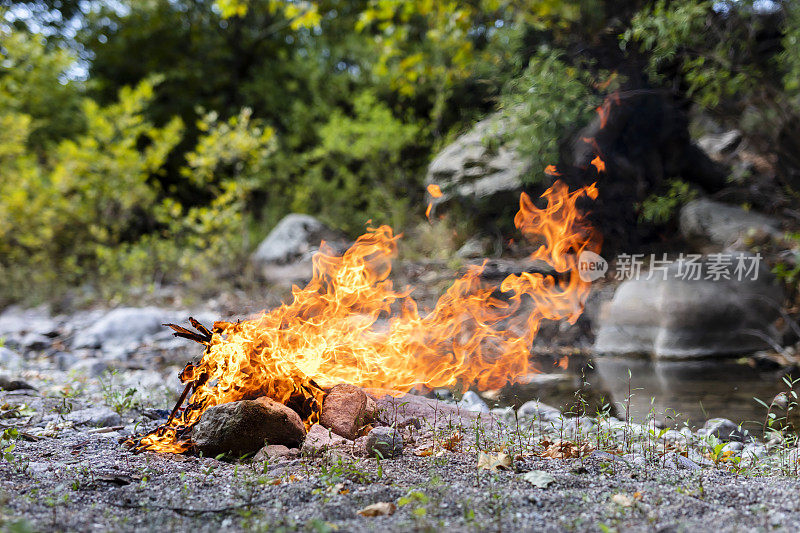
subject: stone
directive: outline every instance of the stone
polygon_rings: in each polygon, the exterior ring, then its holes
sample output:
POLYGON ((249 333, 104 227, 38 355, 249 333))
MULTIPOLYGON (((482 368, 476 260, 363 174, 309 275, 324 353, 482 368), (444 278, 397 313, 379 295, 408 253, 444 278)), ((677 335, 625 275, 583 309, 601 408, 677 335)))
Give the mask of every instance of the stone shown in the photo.
POLYGON ((69 371, 78 374, 83 374, 89 377, 99 377, 109 369, 108 363, 98 358, 88 358, 84 359, 78 360, 69 367, 69 371))
POLYGON ((403 441, 401 436, 398 431, 390 427, 382 426, 372 429, 366 437, 365 444, 365 448, 368 456, 372 457, 379 456, 384 459, 397 457, 403 454, 403 441))
POLYGON ((403 427, 410 423, 414 424, 422 421, 425 427, 433 429, 434 424, 438 429, 445 426, 449 428, 459 426, 463 428, 474 428, 477 421, 485 426, 489 426, 494 422, 490 413, 468 411, 455 405, 409 393, 401 393, 384 389, 368 389, 364 391, 374 399, 377 405, 377 421, 386 426, 403 427))
POLYGON ((698 146, 710 156, 716 158, 732 151, 737 147, 742 138, 741 132, 735 129, 726 132, 716 133, 711 133, 704 135, 697 140, 698 146))
POLYGON ((440 388, 433 391, 433 398, 446 402, 450 402, 455 401, 451 390, 446 388, 440 388))
POLYGON ((746 210, 738 206, 726 204, 707 199, 698 199, 689 202, 681 208, 679 219, 680 230, 683 237, 690 242, 698 244, 702 247, 721 249, 732 248, 742 250, 746 248, 748 238, 761 242, 767 239, 780 239, 782 235, 780 228, 780 223, 777 219, 752 211, 746 210))
POLYGON ((58 323, 50 317, 50 314, 44 306, 26 310, 16 306, 11 306, 0 315, 0 338, 3 338, 6 345, 19 350, 32 350, 37 351, 47 349, 53 342, 53 337, 57 336, 59 332, 58 323))
POLYGON ((81 425, 85 425, 97 427, 108 427, 122 425, 122 419, 120 415, 108 407, 104 406, 97 406, 70 412, 65 416, 66 420, 71 421, 77 426, 81 425))
POLYGON ((742 443, 752 441, 753 439, 748 432, 730 420, 723 418, 712 418, 707 421, 702 428, 697 431, 697 434, 702 437, 712 436, 724 442, 734 441, 742 443))
POLYGON ((485 240, 477 237, 470 237, 456 252, 456 256, 467 259, 482 258, 485 254, 486 248, 487 248, 485 240))
POLYGON ((545 404, 537 400, 531 400, 521 405, 517 411, 517 416, 519 419, 532 420, 539 420, 551 422, 559 420, 562 416, 559 409, 545 404))
POLYGON ((55 364, 56 368, 62 371, 66 371, 68 370, 79 361, 77 356, 70 352, 57 351, 50 356, 50 358, 55 364))
POLYGON ((350 384, 340 384, 333 387, 324 398, 320 420, 322 426, 347 439, 352 440, 358 437, 359 430, 365 423, 365 416, 367 397, 363 390, 350 384))
POLYGON ((749 457, 757 459, 761 459, 767 455, 767 449, 765 445, 753 442, 745 444, 741 452, 742 457, 749 457))
POLYGON ((52 337, 58 334, 59 330, 58 324, 50 315, 48 311, 45 307, 40 307, 28 309, 24 309, 17 306, 10 306, 0 316, 0 337, 5 337, 8 339, 13 339, 26 334, 33 334, 39 336, 52 337))
MULTIPOLYGON (((773 322, 778 318, 783 298, 782 290, 770 272, 761 264, 755 280, 751 277, 713 280, 703 278, 707 276, 712 262, 708 255, 698 261, 702 279, 681 279, 680 274, 690 268, 685 261, 677 261, 666 266, 666 278, 659 272, 649 279, 647 274, 625 281, 619 285, 611 301, 606 304, 601 311, 593 350, 600 355, 644 356, 659 360, 689 360, 712 357, 733 357, 775 347, 780 336, 773 322)), ((740 253, 731 254, 732 271, 740 260, 751 266, 755 257, 740 253)))
POLYGON ((300 446, 305 436, 304 425, 298 414, 288 407, 266 397, 261 397, 254 400, 244 400, 217 405, 209 408, 204 412, 192 431, 192 438, 197 449, 207 455, 214 456, 223 453, 239 455, 255 452, 265 445, 278 444, 293 447, 300 446))
POLYGON ((285 216, 259 245, 251 257, 251 263, 259 275, 268 282, 279 284, 289 284, 307 281, 311 278, 312 272, 311 258, 319 249, 322 240, 335 251, 340 252, 347 248, 347 242, 342 234, 329 228, 310 215, 296 213, 285 216))
POLYGON ((77 332, 72 343, 73 348, 102 348, 106 350, 134 344, 140 344, 148 337, 158 333, 164 328, 163 323, 175 322, 175 313, 154 307, 137 308, 131 307, 113 309, 88 327, 77 332))
POLYGON ((376 421, 379 415, 379 408, 375 399, 368 395, 367 394, 364 413, 364 417, 365 423, 368 423, 376 421))
POLYGON ((20 369, 23 365, 24 361, 23 357, 14 351, 6 347, 0 346, 0 367, 7 370, 15 370, 20 369))
POLYGON ((340 449, 352 446, 353 442, 336 434, 331 430, 326 428, 319 424, 313 424, 309 430, 302 444, 301 451, 303 455, 311 456, 318 455, 326 451, 339 448, 340 449))
POLYGON ((0 375, 0 390, 10 391, 25 390, 37 390, 33 386, 22 380, 17 380, 9 378, 5 376, 0 375))
POLYGON ((687 470, 696 470, 701 469, 699 465, 690 459, 674 452, 669 452, 657 460, 660 465, 667 468, 687 470))
POLYGON ((474 412, 489 413, 490 411, 488 406, 481 398, 478 394, 473 391, 466 391, 463 395, 461 400, 456 404, 462 409, 474 412))
POLYGON ((479 122, 469 131, 459 137, 435 156, 428 167, 425 183, 438 185, 443 193, 441 197, 430 199, 435 206, 453 199, 477 204, 486 203, 498 195, 516 196, 522 185, 522 178, 529 169, 530 163, 524 160, 515 149, 507 144, 494 148, 490 147, 487 140, 491 138, 500 139, 508 126, 507 122, 497 113, 479 122))
POLYGON ((292 449, 282 445, 269 445, 264 447, 256 453, 252 460, 254 462, 262 462, 266 460, 272 461, 280 458, 289 456, 292 452, 292 449))
POLYGON ((730 452, 737 454, 743 450, 744 446, 743 442, 733 441, 726 443, 722 450, 724 452, 730 452))

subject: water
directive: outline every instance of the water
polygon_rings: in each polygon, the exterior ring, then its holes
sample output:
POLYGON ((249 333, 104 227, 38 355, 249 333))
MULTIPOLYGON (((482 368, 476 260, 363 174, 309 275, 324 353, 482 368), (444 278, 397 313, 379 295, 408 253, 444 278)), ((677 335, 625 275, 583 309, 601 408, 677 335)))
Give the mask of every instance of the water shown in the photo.
MULTIPOLYGON (((627 410, 634 421, 642 421, 653 411, 656 418, 670 426, 687 424, 691 427, 701 427, 708 418, 723 417, 739 423, 755 434, 761 434, 768 410, 753 399, 758 398, 769 404, 778 393, 786 392, 788 388, 782 379, 785 374, 781 370, 761 371, 747 363, 728 361, 659 362, 613 357, 601 357, 589 362, 571 361, 569 372, 565 374, 534 377, 532 383, 509 386, 498 392, 497 399, 500 404, 517 407, 526 400, 535 399, 568 410, 580 406, 575 391, 580 390, 587 403, 586 410, 593 412, 604 403, 611 404, 617 417, 624 418, 627 410), (585 376, 585 382, 580 376, 582 371, 585 376)), ((794 415, 790 417, 795 427, 800 427, 800 416, 794 415)), ((786 410, 775 410, 777 417, 786 416, 786 410)))
MULTIPOLYGON (((783 380, 784 372, 778 370, 760 371, 746 363, 727 361, 696 361, 688 362, 666 361, 658 362, 608 357, 602 357, 594 361, 595 372, 589 381, 597 384, 600 389, 607 391, 615 403, 624 411, 630 383, 630 414, 635 419, 643 419, 653 410, 658 418, 670 425, 687 423, 691 426, 700 427, 708 418, 721 417, 731 419, 757 434, 761 433, 768 410, 753 398, 757 398, 769 404, 776 395, 788 389, 783 380)), ((785 416, 786 411, 774 410, 778 416, 785 416)))

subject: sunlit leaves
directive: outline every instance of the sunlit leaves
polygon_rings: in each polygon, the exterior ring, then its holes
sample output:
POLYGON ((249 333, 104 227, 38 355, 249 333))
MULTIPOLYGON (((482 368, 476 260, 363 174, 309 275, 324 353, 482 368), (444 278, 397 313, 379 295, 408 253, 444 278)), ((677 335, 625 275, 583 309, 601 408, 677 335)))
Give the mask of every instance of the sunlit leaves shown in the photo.
MULTIPOLYGON (((267 0, 266 7, 271 13, 281 13, 289 22, 289 27, 294 31, 303 28, 312 28, 318 26, 321 20, 317 4, 310 1, 301 0, 297 1, 275 0, 267 0)), ((214 5, 223 19, 246 16, 250 8, 250 0, 215 0, 214 5)), ((264 5, 255 5, 255 9, 263 9, 264 5)))

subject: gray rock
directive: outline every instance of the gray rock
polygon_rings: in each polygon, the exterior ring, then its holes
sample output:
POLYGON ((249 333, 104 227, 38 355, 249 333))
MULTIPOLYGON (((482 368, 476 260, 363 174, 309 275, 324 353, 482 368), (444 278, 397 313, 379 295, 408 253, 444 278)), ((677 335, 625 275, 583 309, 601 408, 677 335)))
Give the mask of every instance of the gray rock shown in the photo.
POLYGON ((433 390, 433 397, 442 401, 450 402, 451 401, 455 401, 451 390, 446 388, 441 388, 433 390))
POLYGON ((745 242, 748 237, 762 242, 765 238, 776 239, 781 237, 780 224, 778 220, 763 214, 745 210, 737 206, 725 204, 707 199, 698 199, 690 202, 682 207, 679 218, 681 234, 689 241, 705 246, 711 246, 720 249, 726 248, 745 249, 745 242))
POLYGON ((457 405, 463 409, 474 412, 489 413, 490 411, 488 406, 481 398, 478 394, 473 391, 468 391, 463 394, 462 398, 457 405))
POLYGON ((347 247, 343 235, 329 228, 310 215, 298 214, 290 214, 283 218, 259 245, 251 257, 251 262, 261 277, 273 283, 294 283, 310 279, 312 272, 311 256, 318 250, 322 240, 335 251, 340 252, 347 247))
POLYGON ((372 429, 366 437, 365 444, 365 449, 369 457, 379 456, 383 458, 393 458, 402 455, 403 449, 403 441, 401 435, 394 428, 382 426, 372 429))
POLYGON ((745 444, 743 448, 741 453, 742 457, 752 457, 760 459, 767 455, 767 449, 764 445, 756 443, 750 442, 752 443, 745 444))
POLYGON ((21 355, 10 349, 2 346, 0 346, 0 367, 7 370, 16 370, 21 368, 24 364, 24 360, 21 355))
POLYGON ((84 359, 78 360, 69 367, 69 371, 85 375, 89 377, 99 377, 109 369, 109 365, 104 361, 98 358, 88 358, 84 359))
POLYGON ((297 449, 291 449, 282 445, 269 445, 262 448, 253 458, 253 462, 262 462, 266 460, 274 461, 274 460, 292 455, 293 450, 297 454, 297 449))
POLYGON ((723 418, 712 418, 707 421, 702 428, 697 431, 698 435, 702 437, 712 436, 722 441, 748 442, 753 440, 747 431, 742 429, 736 424, 730 420, 723 418))
POLYGON ((0 316, 0 338, 4 339, 7 346, 22 350, 44 350, 52 344, 52 338, 58 334, 59 327, 56 321, 52 319, 45 306, 31 309, 23 309, 15 305, 5 310, 0 316))
POLYGON ((729 442, 723 447, 722 452, 731 452, 735 454, 742 451, 744 447, 743 442, 734 441, 733 442, 729 442))
POLYGON ((581 416, 573 418, 565 419, 562 431, 563 438, 574 439, 580 437, 584 438, 595 430, 596 424, 594 420, 588 417, 581 416))
POLYGON ((333 449, 343 449, 352 446, 352 442, 338 435, 331 430, 326 428, 319 424, 313 424, 309 430, 301 447, 301 454, 309 456, 314 456, 333 449))
MULTIPOLYGON (((674 262, 667 267, 666 278, 660 273, 647 280, 647 274, 620 283, 612 300, 604 306, 599 318, 599 326, 594 346, 594 352, 604 355, 644 355, 659 359, 688 360, 713 356, 736 356, 774 347, 779 335, 773 323, 778 316, 783 296, 781 289, 764 265, 760 265, 755 281, 752 276, 742 279, 681 279, 681 274, 689 268, 685 262, 674 262)), ((731 255, 731 273, 740 260, 749 266, 751 256, 737 253, 731 255)), ((710 259, 706 255, 700 262, 702 269, 701 278, 708 277, 710 259)))
POLYGON ((53 336, 58 333, 59 328, 57 323, 50 315, 45 307, 41 307, 29 309, 24 309, 17 306, 11 306, 4 311, 0 316, 0 337, 6 337, 21 334, 27 334, 32 333, 44 336, 53 336))
POLYGON ((33 386, 22 380, 17 380, 1 375, 0 376, 0 390, 10 391, 27 390, 37 390, 33 386))
POLYGON ((523 404, 518 408, 517 413, 518 418, 522 419, 531 420, 535 419, 550 422, 559 420, 561 417, 561 413, 559 409, 545 404, 537 400, 531 400, 523 404))
POLYGON ((117 426, 122 424, 122 420, 120 415, 108 407, 104 406, 97 406, 70 412, 66 415, 66 419, 73 422, 77 426, 82 425, 86 425, 98 427, 104 427, 117 426))
POLYGON ((211 407, 205 411, 192 431, 192 438, 198 450, 207 455, 216 455, 222 453, 241 455, 257 451, 265 445, 278 444, 294 447, 299 446, 305 436, 304 425, 298 414, 286 406, 264 396, 255 400, 245 400, 227 403, 211 407))
POLYGON ((714 158, 733 151, 738 145, 742 137, 740 132, 734 129, 726 132, 706 134, 696 141, 699 147, 710 156, 714 158))
POLYGON ((529 170, 529 165, 510 145, 502 145, 495 149, 490 148, 488 140, 494 138, 499 140, 508 125, 498 113, 479 122, 468 132, 462 135, 440 152, 429 165, 426 177, 426 185, 433 184, 438 185, 443 193, 442 197, 430 200, 436 205, 454 198, 462 200, 487 200, 498 194, 518 191, 522 184, 522 176, 529 170))
POLYGON ((470 237, 456 252, 456 256, 467 259, 484 257, 487 246, 485 240, 477 237, 470 237))
POLYGON ((143 342, 146 338, 159 332, 164 328, 163 323, 176 321, 175 313, 154 307, 145 307, 143 308, 118 308, 111 311, 87 328, 78 331, 73 340, 73 348, 94 348, 113 349, 143 342))
POLYGON ((515 410, 511 407, 504 407, 500 408, 494 408, 490 411, 493 417, 497 420, 502 421, 513 424, 515 421, 515 410))
POLYGON ((690 459, 674 452, 670 452, 658 459, 658 463, 662 466, 668 468, 687 470, 696 470, 700 469, 700 465, 699 465, 690 459))

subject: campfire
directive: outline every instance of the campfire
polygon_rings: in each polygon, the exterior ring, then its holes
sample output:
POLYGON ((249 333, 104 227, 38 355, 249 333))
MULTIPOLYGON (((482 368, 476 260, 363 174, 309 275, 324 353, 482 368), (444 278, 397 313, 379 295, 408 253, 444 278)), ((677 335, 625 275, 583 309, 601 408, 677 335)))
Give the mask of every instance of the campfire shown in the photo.
POLYGON ((420 312, 411 288, 395 289, 389 277, 399 238, 388 225, 369 229, 340 257, 323 245, 313 260, 313 277, 305 288, 294 287, 292 301, 249 320, 234 323, 216 322, 210 330, 191 318, 195 331, 169 323, 176 335, 194 340, 206 346, 201 361, 187 364, 179 376, 186 387, 166 423, 135 441, 135 449, 181 453, 193 449, 191 431, 206 410, 225 403, 266 397, 297 412, 307 429, 319 422, 326 391, 338 384, 403 392, 420 385, 432 388, 452 386, 458 383, 481 390, 496 388, 536 370, 529 351, 542 319, 576 321, 589 292, 589 283, 580 279, 577 272, 578 255, 585 250, 599 252, 600 240, 575 205, 583 197, 595 199, 598 192, 594 184, 571 192, 558 180, 542 195, 547 205, 541 209, 523 192, 514 223, 526 239, 539 246, 529 259, 545 261, 557 272, 557 276, 527 272, 507 276, 497 288, 481 281, 482 266, 474 266, 454 282, 431 311, 420 312))

